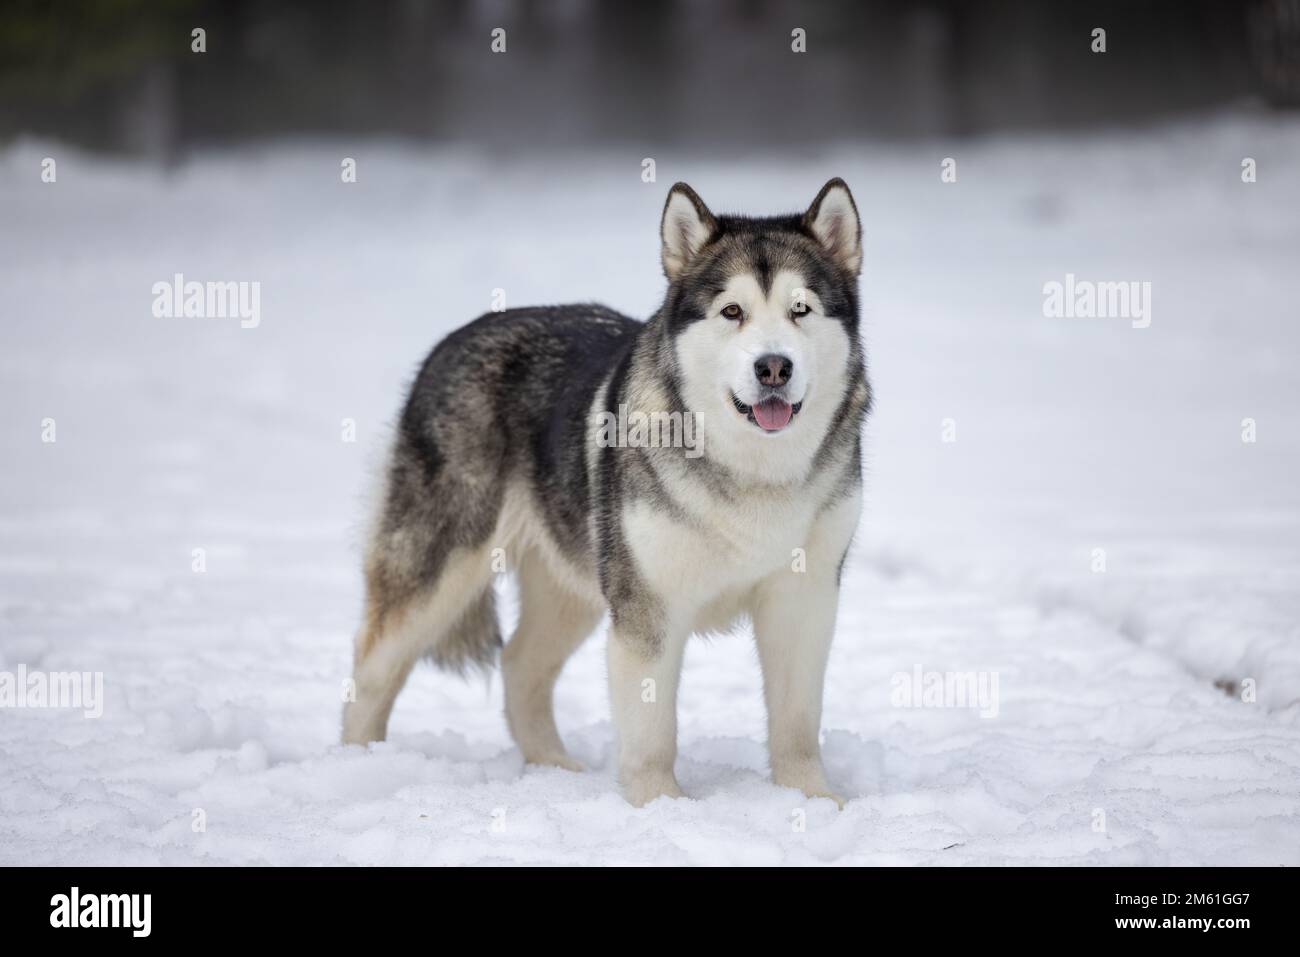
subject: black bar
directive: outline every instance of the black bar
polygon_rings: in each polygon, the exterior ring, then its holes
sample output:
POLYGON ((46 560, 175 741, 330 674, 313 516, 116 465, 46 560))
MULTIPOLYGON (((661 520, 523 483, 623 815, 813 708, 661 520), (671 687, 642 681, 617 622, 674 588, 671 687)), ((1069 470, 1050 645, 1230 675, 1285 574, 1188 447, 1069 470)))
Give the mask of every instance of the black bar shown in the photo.
POLYGON ((199 943, 206 947, 257 941, 375 947, 381 939, 415 934, 433 948, 472 935, 522 934, 537 946, 600 946, 609 941, 601 929, 619 931, 636 940, 684 943, 702 937, 730 942, 769 943, 811 925, 816 939, 853 935, 865 949, 904 933, 916 942, 1013 940, 1032 932, 1041 942, 1131 942, 1140 946, 1201 940, 1223 949, 1294 937, 1296 882, 1294 873, 1284 868, 968 869, 555 869, 57 868, 1 870, 0 923, 7 942, 65 943, 72 933, 79 943, 199 943), (87 896, 149 894, 148 936, 136 936, 125 909, 118 928, 53 927, 58 894, 69 899, 75 886, 84 909, 87 896))

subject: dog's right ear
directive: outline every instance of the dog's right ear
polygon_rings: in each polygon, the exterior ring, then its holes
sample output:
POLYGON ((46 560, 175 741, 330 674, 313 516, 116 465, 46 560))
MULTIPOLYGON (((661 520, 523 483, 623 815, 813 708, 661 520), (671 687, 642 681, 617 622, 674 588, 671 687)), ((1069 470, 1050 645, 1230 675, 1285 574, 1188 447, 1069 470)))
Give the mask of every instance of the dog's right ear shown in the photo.
POLYGON ((681 273, 688 263, 713 236, 717 228, 717 222, 704 203, 691 187, 683 182, 678 182, 669 191, 661 222, 662 258, 663 269, 670 282, 681 273))

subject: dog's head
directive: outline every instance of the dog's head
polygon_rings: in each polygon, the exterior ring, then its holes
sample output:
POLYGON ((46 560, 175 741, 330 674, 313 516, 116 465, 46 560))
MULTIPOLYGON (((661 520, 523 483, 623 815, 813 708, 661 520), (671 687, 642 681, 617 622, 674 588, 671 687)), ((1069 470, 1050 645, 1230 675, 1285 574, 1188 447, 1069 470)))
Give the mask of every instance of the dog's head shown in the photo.
POLYGON ((861 368, 856 284, 862 258, 860 221, 847 184, 837 178, 827 182, 804 214, 765 218, 713 215, 692 188, 679 182, 669 192, 661 223, 662 262, 670 284, 662 315, 673 356, 681 398, 700 423, 707 453, 777 480, 798 477, 831 426, 848 389, 859 386, 853 367, 861 368))

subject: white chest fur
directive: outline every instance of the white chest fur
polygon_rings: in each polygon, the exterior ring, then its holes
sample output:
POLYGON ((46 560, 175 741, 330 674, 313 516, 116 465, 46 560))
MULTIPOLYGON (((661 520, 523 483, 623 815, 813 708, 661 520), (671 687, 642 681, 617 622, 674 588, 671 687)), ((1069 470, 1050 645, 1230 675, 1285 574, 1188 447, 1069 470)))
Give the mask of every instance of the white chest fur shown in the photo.
POLYGON ((820 497, 810 488, 793 488, 750 493, 725 502, 714 496, 700 501, 697 509, 679 499, 688 515, 673 517, 646 500, 638 501, 625 508, 622 527, 642 578, 664 602, 687 616, 694 628, 724 627, 741 609, 744 594, 770 574, 793 566, 806 543, 819 509, 820 497))

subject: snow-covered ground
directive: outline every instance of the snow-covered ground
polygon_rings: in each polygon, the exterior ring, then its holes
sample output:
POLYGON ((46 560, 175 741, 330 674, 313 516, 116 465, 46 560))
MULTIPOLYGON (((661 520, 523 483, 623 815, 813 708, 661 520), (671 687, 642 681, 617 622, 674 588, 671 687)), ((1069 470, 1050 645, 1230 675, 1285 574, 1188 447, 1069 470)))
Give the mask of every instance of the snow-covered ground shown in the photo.
POLYGON ((18 143, 0 154, 0 671, 103 672, 103 717, 39 707, 0 710, 0 863, 461 863, 1300 864, 1300 313, 1300 122, 1231 116, 1152 131, 840 149, 767 159, 656 154, 658 183, 641 182, 643 150, 537 157, 372 142, 288 143, 201 156, 171 171, 84 155, 56 143, 18 143), (360 599, 358 537, 387 427, 416 363, 439 336, 488 308, 496 287, 514 304, 595 299, 646 316, 661 296, 656 227, 667 185, 685 178, 716 208, 774 212, 804 207, 830 174, 848 179, 866 220, 866 331, 878 405, 869 427, 868 508, 850 563, 826 695, 825 752, 831 779, 851 799, 843 811, 767 783, 758 668, 742 636, 690 646, 681 697, 679 777, 692 798, 632 809, 616 793, 600 634, 571 661, 557 691, 560 728, 588 774, 524 767, 502 722, 500 684, 419 670, 398 701, 389 742, 366 752, 334 743, 360 599), (152 285, 173 277, 261 282, 260 322, 154 317, 152 285), (1046 318, 1043 283, 1079 279, 1152 283, 1151 320, 1046 318), (896 707, 896 675, 916 669, 997 677, 996 709, 896 707), (358 183, 340 183, 342 157, 358 159, 358 183), (942 158, 957 159, 958 182, 940 183, 942 158), (1258 161, 1258 183, 1241 182, 1242 157, 1258 161), (57 160, 57 183, 40 182, 45 156, 57 160))

